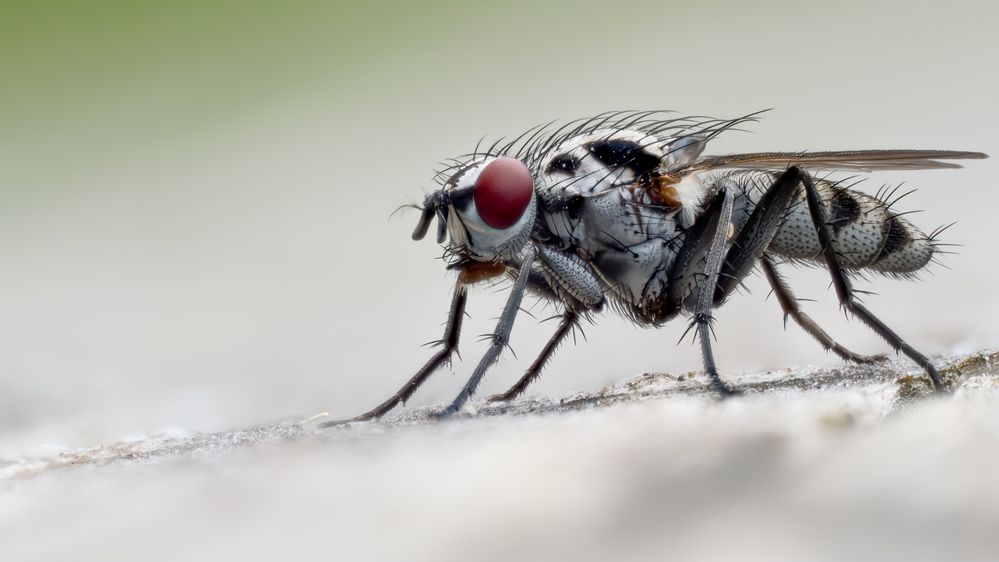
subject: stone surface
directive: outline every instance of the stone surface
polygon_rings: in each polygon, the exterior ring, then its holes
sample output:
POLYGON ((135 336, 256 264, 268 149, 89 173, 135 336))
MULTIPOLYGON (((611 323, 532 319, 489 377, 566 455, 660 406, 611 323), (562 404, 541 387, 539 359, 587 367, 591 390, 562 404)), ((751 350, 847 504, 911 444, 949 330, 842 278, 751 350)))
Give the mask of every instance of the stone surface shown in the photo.
POLYGON ((435 421, 432 408, 403 409, 378 422, 350 423, 323 430, 324 416, 213 434, 157 435, 38 458, 9 460, 0 465, 0 558, 6 560, 208 560, 338 559, 373 560, 840 559, 932 559, 945 556, 988 559, 999 543, 999 377, 999 353, 985 353, 936 359, 946 378, 963 383, 952 395, 934 396, 915 365, 903 361, 827 370, 807 368, 747 374, 731 379, 745 394, 722 402, 714 398, 700 374, 645 374, 595 392, 556 399, 529 397, 505 405, 479 401, 453 419, 435 421))

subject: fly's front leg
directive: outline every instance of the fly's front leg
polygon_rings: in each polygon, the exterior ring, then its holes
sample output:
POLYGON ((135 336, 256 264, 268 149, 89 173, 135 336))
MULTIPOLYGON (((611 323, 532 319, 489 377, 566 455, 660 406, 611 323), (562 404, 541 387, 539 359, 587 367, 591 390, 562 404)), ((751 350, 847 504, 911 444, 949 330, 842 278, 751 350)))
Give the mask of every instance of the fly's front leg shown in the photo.
POLYGON ((454 414, 473 396, 486 371, 498 358, 503 348, 508 345, 514 322, 527 287, 536 253, 535 247, 529 244, 525 252, 516 281, 494 331, 490 338, 490 346, 476 367, 471 376, 459 394, 449 406, 440 412, 438 416, 442 417, 454 414))
POLYGON ((818 341, 823 348, 833 352, 845 360, 863 364, 881 362, 887 359, 884 355, 864 355, 856 353, 841 345, 825 332, 813 319, 800 309, 798 302, 790 288, 780 275, 773 260, 765 254, 761 259, 762 268, 784 313, 785 325, 788 317, 794 320, 801 328, 818 341))
POLYGON ((810 176, 805 172, 796 167, 791 167, 788 171, 798 174, 805 189, 809 212, 817 233, 822 251, 822 256, 831 275, 833 284, 841 305, 868 326, 881 337, 897 352, 903 353, 922 367, 928 374, 937 392, 943 392, 947 389, 935 367, 929 359, 913 348, 864 306, 856 300, 851 283, 833 245, 825 208, 821 201, 821 197, 810 176))
POLYGON ((586 262, 574 254, 563 252, 540 245, 538 249, 538 259, 545 283, 553 299, 561 302, 565 308, 559 327, 546 344, 541 353, 517 382, 504 393, 490 397, 490 401, 494 402, 511 400, 524 392, 529 385, 539 377, 543 368, 560 344, 578 324, 583 311, 600 309, 604 301, 603 288, 597 275, 586 262))
POLYGON ((444 334, 439 343, 441 347, 422 368, 391 397, 370 411, 350 419, 323 423, 320 427, 328 427, 354 421, 364 421, 379 418, 401 403, 405 403, 420 386, 440 367, 449 361, 452 354, 456 351, 464 317, 467 298, 467 288, 459 281, 455 288, 444 334))

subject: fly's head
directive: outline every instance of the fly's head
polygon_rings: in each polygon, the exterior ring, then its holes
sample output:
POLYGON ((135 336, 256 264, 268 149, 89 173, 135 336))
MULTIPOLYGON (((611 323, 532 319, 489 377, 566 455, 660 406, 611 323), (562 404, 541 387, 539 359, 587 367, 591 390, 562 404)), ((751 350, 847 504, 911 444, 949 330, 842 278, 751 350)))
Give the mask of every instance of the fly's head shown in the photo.
POLYGON ((420 240, 425 236, 434 217, 438 219, 437 241, 441 244, 445 244, 449 252, 481 262, 496 262, 515 256, 528 240, 534 226, 536 211, 534 179, 530 169, 519 159, 507 157, 487 157, 461 166, 447 180, 441 189, 428 195, 424 203, 420 220, 413 234, 413 240, 420 240))

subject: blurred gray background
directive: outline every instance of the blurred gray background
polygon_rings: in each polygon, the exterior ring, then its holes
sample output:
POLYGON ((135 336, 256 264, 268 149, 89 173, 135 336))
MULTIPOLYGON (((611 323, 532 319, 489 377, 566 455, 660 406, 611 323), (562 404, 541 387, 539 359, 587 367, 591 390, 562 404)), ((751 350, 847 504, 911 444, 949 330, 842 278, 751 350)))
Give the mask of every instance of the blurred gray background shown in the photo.
MULTIPOLYGON (((114 2, 4 6, 0 15, 0 350, 0 459, 164 431, 215 430, 330 411, 334 416, 359 413, 396 390, 430 353, 420 345, 439 336, 452 284, 433 241, 410 242, 413 214, 388 219, 395 206, 422 198, 438 161, 469 150, 481 136, 512 135, 551 118, 575 118, 613 109, 669 109, 728 118, 773 106, 751 134, 732 132, 710 146, 708 152, 858 148, 947 148, 998 152, 996 6, 990 2, 907 3, 687 2, 460 3, 267 3, 182 1, 160 6, 114 2)), ((945 239, 964 246, 917 283, 879 279, 860 287, 878 292, 866 302, 915 346, 931 355, 993 346, 999 336, 995 227, 997 202, 995 159, 957 170, 874 175, 866 188, 902 181, 918 189, 900 208, 925 210, 910 219, 927 229, 958 220, 945 239)), ((609 313, 586 331, 587 340, 562 349, 534 391, 552 396, 590 389, 643 372, 700 369, 696 348, 675 344, 686 326, 681 321, 658 331, 640 330, 609 313)), ((793 326, 783 331, 780 312, 759 277, 718 314, 716 351, 723 372, 838 362, 793 326)), ((490 330, 504 294, 490 289, 475 293, 461 362, 417 394, 416 403, 443 402, 455 393, 482 348, 475 336, 490 330)), ((877 338, 844 319, 821 272, 798 270, 790 277, 812 316, 860 352, 884 350, 877 338)), ((522 315, 509 354, 489 375, 482 392, 501 390, 517 378, 554 327, 522 315)))

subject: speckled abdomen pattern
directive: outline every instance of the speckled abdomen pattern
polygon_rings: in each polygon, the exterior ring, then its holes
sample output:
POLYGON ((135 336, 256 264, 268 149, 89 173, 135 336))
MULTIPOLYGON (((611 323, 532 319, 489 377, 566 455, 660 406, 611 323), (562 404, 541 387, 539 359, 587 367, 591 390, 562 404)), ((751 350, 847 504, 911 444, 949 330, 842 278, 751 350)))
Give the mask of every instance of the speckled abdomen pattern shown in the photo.
MULTIPOLYGON (((836 182, 816 179, 815 183, 825 207, 834 245, 844 267, 851 269, 867 269, 891 275, 904 275, 913 273, 927 265, 934 255, 934 241, 879 199, 836 182)), ((787 259, 816 263, 821 261, 818 237, 805 200, 804 187, 800 187, 784 222, 768 248, 768 252, 787 259)), ((717 178, 717 185, 735 189, 738 194, 733 221, 737 229, 743 226, 765 190, 772 184, 778 173, 755 172, 734 172, 717 178)))

